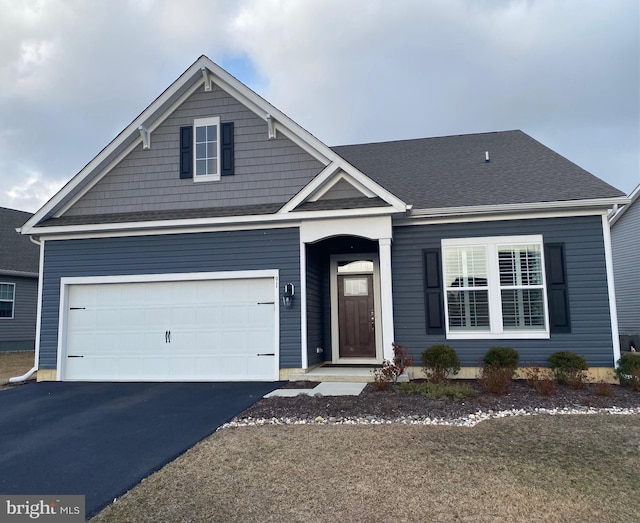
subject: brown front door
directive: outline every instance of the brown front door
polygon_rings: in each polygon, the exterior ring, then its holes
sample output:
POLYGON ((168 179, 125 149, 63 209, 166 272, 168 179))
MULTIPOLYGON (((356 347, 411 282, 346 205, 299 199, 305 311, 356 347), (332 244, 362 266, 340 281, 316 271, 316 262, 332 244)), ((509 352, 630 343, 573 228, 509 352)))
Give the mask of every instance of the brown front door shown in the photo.
POLYGON ((376 358, 375 337, 375 322, 373 276, 369 274, 362 275, 338 275, 337 283, 338 287, 339 358, 376 358))

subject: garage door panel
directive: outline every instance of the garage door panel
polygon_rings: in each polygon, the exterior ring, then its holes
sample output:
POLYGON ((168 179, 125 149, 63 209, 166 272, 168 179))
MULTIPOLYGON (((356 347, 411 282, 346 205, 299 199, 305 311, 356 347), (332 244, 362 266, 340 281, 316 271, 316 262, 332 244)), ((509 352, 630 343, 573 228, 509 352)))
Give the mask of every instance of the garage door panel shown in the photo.
POLYGON ((82 358, 65 358, 64 378, 72 380, 130 380, 135 381, 192 380, 277 379, 276 356, 259 358, 258 354, 275 354, 276 311, 274 305, 257 305, 261 302, 274 302, 275 288, 274 278, 255 279, 217 280, 71 285, 69 289, 66 331, 66 355, 82 355, 82 358), (83 309, 70 310, 74 305, 83 309), (170 330, 170 340, 165 336, 170 330))

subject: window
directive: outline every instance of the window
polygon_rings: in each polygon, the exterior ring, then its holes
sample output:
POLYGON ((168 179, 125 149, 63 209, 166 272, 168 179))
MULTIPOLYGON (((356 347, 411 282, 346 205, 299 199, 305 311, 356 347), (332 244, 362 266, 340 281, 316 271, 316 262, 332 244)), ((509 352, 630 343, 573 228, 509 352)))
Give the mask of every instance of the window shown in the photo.
POLYGON ((11 283, 0 283, 0 319, 12 319, 14 315, 15 284, 11 283))
POLYGON ((542 236, 522 236, 518 237, 495 237, 442 240, 445 309, 448 338, 545 338, 549 336, 545 290, 542 236))
POLYGON ((194 181, 208 181, 220 179, 220 121, 219 117, 210 117, 212 118, 198 119, 194 120, 194 181))

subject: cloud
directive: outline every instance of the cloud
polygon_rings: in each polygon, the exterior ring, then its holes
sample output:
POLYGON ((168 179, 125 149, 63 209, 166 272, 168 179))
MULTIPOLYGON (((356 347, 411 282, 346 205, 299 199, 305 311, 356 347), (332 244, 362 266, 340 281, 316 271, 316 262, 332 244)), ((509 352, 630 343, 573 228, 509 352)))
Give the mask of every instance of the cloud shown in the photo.
POLYGON ((45 203, 64 185, 64 181, 51 181, 44 178, 43 173, 32 171, 30 172, 25 172, 20 175, 21 182, 9 187, 5 192, 4 202, 3 206, 16 209, 34 212, 45 203))

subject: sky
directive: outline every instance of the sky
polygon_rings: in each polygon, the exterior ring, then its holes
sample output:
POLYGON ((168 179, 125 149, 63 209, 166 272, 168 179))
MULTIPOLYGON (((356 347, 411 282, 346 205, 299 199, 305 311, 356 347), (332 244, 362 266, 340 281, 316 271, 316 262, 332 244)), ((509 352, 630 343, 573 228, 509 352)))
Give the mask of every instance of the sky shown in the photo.
POLYGON ((329 146, 336 145, 519 129, 627 194, 640 183, 640 1, 634 0, 113 0, 0 0, 0 206, 34 212, 65 184, 203 53, 212 59, 329 146))

